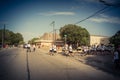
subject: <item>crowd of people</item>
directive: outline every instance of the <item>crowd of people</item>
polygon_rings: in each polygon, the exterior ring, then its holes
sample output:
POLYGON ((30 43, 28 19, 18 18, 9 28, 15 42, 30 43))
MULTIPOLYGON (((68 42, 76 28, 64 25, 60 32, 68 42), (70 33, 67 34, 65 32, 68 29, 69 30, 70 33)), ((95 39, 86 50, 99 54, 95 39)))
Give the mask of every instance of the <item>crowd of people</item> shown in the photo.
POLYGON ((114 47, 113 46, 99 45, 96 46, 94 45, 90 46, 81 46, 81 50, 83 50, 80 52, 85 54, 85 55, 89 54, 94 55, 101 55, 112 54, 114 50, 114 47))
MULTIPOLYGON (((113 59, 114 63, 116 69, 120 68, 120 46, 117 47, 119 48, 115 48, 111 46, 99 45, 101 46, 90 46, 92 47, 85 46, 81 46, 82 53, 81 51, 81 53, 85 54, 83 55, 87 55, 90 54, 88 55, 93 54, 91 55, 96 54, 106 54, 107 52, 112 55, 113 55, 113 59)), ((62 49, 62 53, 68 56, 74 56, 73 47, 74 46, 70 45, 67 44, 63 46, 62 49)), ((35 52, 36 48, 36 46, 37 45, 33 44, 32 45, 28 43, 29 44, 27 44, 24 46, 27 50, 27 52, 35 52)), ((51 55, 55 55, 57 52, 57 46, 53 44, 53 45, 50 46, 49 51, 50 56, 51 55)))
MULTIPOLYGON (((81 48, 82 52, 80 53, 83 53, 85 55, 109 55, 107 54, 112 55, 113 55, 114 65, 116 69, 120 68, 120 45, 117 49, 112 46, 107 46, 103 45, 93 46, 95 45, 91 46, 81 46, 81 48)), ((74 46, 70 45, 67 44, 63 46, 62 49, 62 53, 69 56, 74 56, 73 47, 74 46)), ((56 45, 53 45, 51 46, 49 51, 51 55, 52 55, 57 52, 57 50, 56 45)))

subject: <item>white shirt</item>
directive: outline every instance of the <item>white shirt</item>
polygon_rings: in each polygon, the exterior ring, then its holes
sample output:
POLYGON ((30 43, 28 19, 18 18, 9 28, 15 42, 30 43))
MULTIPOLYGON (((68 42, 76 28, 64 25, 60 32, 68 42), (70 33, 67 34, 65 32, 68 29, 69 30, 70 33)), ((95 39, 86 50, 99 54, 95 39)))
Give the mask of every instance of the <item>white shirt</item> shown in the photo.
POLYGON ((33 48, 35 48, 35 45, 33 45, 33 48))
POLYGON ((119 59, 118 52, 116 50, 114 53, 114 60, 119 59))
POLYGON ((31 47, 30 43, 29 45, 28 43, 27 47, 31 47))
POLYGON ((72 51, 72 47, 70 45, 69 47, 69 51, 72 51))

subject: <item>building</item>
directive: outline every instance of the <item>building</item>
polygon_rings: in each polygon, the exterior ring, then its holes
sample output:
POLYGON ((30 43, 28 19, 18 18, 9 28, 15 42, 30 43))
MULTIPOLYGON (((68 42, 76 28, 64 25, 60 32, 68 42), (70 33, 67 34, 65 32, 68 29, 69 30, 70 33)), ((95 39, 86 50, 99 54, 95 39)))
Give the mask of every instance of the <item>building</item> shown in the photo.
POLYGON ((44 33, 43 36, 42 36, 37 40, 35 42, 37 46, 42 47, 49 47, 53 44, 57 45, 58 46, 63 46, 64 44, 64 42, 59 39, 61 39, 59 34, 55 33, 53 36, 53 33, 44 33))
POLYGON ((102 44, 107 45, 109 44, 109 37, 107 36, 94 35, 90 35, 90 45, 98 45, 102 44))
MULTIPOLYGON (((58 46, 63 46, 64 45, 64 41, 59 40, 61 39, 59 34, 54 34, 53 36, 53 33, 44 33, 43 36, 40 37, 39 40, 34 41, 36 42, 36 46, 37 45, 40 47, 49 47, 53 44, 56 44, 58 46)), ((107 36, 94 35, 90 35, 90 45, 98 45, 103 44, 105 45, 109 44, 109 37, 107 36)))

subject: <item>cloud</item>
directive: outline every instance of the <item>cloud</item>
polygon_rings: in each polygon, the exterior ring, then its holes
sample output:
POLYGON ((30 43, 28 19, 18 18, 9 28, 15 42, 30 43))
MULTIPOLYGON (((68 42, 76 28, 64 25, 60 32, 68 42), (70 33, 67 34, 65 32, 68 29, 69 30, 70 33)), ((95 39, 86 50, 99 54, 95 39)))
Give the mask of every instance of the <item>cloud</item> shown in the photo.
POLYGON ((98 22, 99 23, 104 22, 108 22, 108 20, 107 19, 99 18, 91 18, 90 20, 94 22, 98 22))
POLYGON ((71 16, 76 14, 73 12, 47 12, 45 13, 41 13, 38 15, 50 16, 52 16, 57 15, 55 16, 59 15, 62 15, 71 16))
POLYGON ((104 15, 100 15, 102 16, 98 18, 97 16, 97 18, 93 18, 89 19, 91 21, 100 23, 104 22, 111 23, 120 24, 120 17, 116 17, 104 15))

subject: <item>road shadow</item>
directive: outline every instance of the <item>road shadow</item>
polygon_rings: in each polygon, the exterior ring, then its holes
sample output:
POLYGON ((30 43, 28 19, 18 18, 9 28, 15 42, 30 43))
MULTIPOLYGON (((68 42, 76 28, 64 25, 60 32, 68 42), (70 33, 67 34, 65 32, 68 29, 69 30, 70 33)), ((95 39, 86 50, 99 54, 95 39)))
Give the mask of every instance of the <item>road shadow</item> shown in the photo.
POLYGON ((120 79, 120 67, 119 69, 115 69, 114 64, 112 61, 111 57, 108 55, 104 56, 95 56, 89 57, 89 56, 85 58, 83 59, 85 59, 83 63, 91 66, 99 70, 101 70, 108 73, 114 75, 112 76, 119 77, 120 79))

